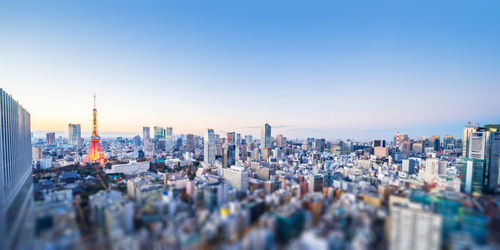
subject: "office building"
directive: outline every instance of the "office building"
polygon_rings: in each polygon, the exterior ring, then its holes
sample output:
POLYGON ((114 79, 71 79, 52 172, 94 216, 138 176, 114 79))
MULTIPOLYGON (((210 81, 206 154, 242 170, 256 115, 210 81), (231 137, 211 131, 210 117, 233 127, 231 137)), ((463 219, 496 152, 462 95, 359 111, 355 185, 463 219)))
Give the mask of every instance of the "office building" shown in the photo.
POLYGON ((400 249, 441 249, 441 237, 442 217, 438 214, 427 211, 415 205, 406 206, 399 204, 394 204, 390 209, 391 214, 390 227, 389 249, 393 250, 400 249))
MULTIPOLYGON (((32 242, 34 234, 33 227, 28 223, 33 223, 30 214, 33 205, 32 156, 30 123, 30 114, 16 101, 9 95, 0 88, 0 184, 0 226, 0 249, 29 249, 33 248, 32 242)), ((55 136, 52 132, 49 138, 51 143, 55 144, 55 136)))
POLYGON ((240 192, 246 192, 248 189, 248 172, 243 168, 235 167, 231 167, 233 168, 225 168, 223 172, 224 179, 230 184, 232 188, 240 192))
POLYGON ((215 152, 216 148, 215 141, 215 137, 214 130, 212 129, 207 129, 207 132, 204 138, 204 162, 208 164, 213 164, 215 161, 215 152))
POLYGON ((440 137, 438 136, 430 136, 432 137, 428 138, 428 147, 432 147, 434 151, 434 152, 438 152, 440 149, 440 137))
POLYGON ((149 141, 151 140, 150 131, 150 127, 143 127, 143 143, 147 142, 145 141, 149 141))
POLYGON ((323 176, 319 175, 309 175, 307 179, 308 188, 309 192, 322 192, 323 184, 323 176))
POLYGON ((81 141, 81 125, 79 124, 69 124, 68 127, 68 144, 73 145, 79 145, 81 141))
POLYGON ((454 137, 450 135, 445 135, 443 139, 443 148, 446 150, 451 150, 455 149, 455 141, 454 137))
POLYGON ((468 157, 469 153, 469 141, 471 133, 472 133, 476 131, 476 127, 471 126, 470 122, 464 129, 464 135, 462 143, 462 148, 463 152, 462 153, 462 157, 468 157))
POLYGON ((235 147, 235 145, 233 145, 225 144, 223 148, 223 168, 228 168, 236 164, 235 147))
POLYGON ((272 148, 271 130, 271 126, 270 125, 266 123, 261 128, 261 148, 272 148))
POLYGON ((56 140, 55 133, 53 132, 48 132, 50 133, 46 133, 46 145, 51 146, 57 145, 56 144, 56 140))
POLYGON ((226 141, 229 145, 235 145, 235 132, 228 132, 227 134, 226 141))
POLYGON ((466 127, 464 130, 464 135, 469 135, 469 137, 464 139, 464 146, 467 145, 469 149, 462 149, 467 154, 458 160, 457 166, 461 179, 461 188, 463 192, 479 195, 483 193, 492 193, 496 191, 499 183, 498 177, 499 173, 500 153, 500 133, 496 128, 492 127, 487 128, 481 127, 475 127, 472 131, 470 127, 466 127))
POLYGON ((235 139, 235 144, 237 145, 241 145, 242 141, 241 138, 241 134, 239 133, 237 133, 235 139))
POLYGON ((412 175, 413 174, 418 173, 418 162, 414 159, 404 159, 402 162, 402 171, 406 172, 408 175, 412 175))
POLYGON ((157 141, 161 139, 165 139, 165 136, 166 132, 164 128, 162 127, 154 126, 154 137, 155 141, 157 141))
POLYGON ((413 144, 413 153, 417 154, 425 152, 424 151, 424 143, 422 142, 418 142, 413 144))
POLYGON ((33 146, 32 149, 32 161, 35 162, 41 159, 42 159, 43 155, 43 148, 38 146, 33 146))
POLYGON ((373 144, 372 146, 375 148, 376 147, 386 147, 386 141, 384 140, 375 140, 374 139, 373 144))
POLYGON ((276 138, 276 146, 282 148, 288 147, 287 146, 287 138, 280 134, 276 138))
POLYGON ((481 159, 476 159, 463 157, 458 160, 457 165, 461 180, 461 191, 465 192, 465 193, 477 195, 477 196, 482 194, 484 189, 484 168, 485 162, 481 159))
POLYGON ((387 147, 375 147, 374 150, 374 154, 375 156, 383 158, 388 156, 389 154, 389 148, 387 147))
POLYGON ((173 135, 173 128, 171 127, 167 127, 165 131, 165 135, 168 140, 169 138, 172 139, 173 135))
POLYGON ((187 134, 186 137, 186 150, 189 152, 194 152, 195 142, 194 135, 192 134, 187 134))

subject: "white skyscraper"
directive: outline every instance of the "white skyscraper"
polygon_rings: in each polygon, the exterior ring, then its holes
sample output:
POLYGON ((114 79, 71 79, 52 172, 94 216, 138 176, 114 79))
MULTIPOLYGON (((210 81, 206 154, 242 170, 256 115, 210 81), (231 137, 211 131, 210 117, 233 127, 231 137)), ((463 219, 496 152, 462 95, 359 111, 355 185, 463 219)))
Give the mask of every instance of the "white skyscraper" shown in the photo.
POLYGON ((210 164, 215 162, 215 152, 216 148, 215 141, 215 137, 214 130, 212 129, 207 129, 207 132, 204 138, 204 159, 205 163, 210 164))

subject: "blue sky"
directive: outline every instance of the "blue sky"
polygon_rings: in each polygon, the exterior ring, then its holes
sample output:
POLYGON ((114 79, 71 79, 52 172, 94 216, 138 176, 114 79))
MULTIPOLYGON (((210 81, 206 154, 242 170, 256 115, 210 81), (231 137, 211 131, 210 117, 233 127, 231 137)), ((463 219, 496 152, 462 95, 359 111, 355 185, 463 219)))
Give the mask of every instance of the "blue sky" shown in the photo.
POLYGON ((471 120, 486 123, 500 122, 498 92, 500 85, 500 1, 362 1, 190 1, 1 1, 0 8, 0 86, 15 96, 32 114, 32 129, 36 131, 64 131, 69 123, 81 123, 84 131, 90 130, 93 91, 97 93, 100 130, 104 133, 139 133, 142 126, 173 126, 175 133, 202 133, 208 127, 221 131, 236 131, 258 135, 260 130, 254 127, 267 122, 277 127, 272 134, 282 133, 290 137, 356 138, 361 139, 388 138, 398 129, 413 136, 451 134, 459 136, 466 121, 471 120))

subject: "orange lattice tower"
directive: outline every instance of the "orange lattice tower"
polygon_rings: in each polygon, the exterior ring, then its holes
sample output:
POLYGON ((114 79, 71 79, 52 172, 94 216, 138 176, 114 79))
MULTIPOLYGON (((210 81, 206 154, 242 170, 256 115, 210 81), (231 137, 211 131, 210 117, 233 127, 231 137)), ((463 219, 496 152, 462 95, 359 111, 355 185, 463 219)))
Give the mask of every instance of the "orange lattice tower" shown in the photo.
POLYGON ((96 162, 102 165, 106 162, 107 162, 107 158, 106 157, 102 151, 100 143, 100 138, 98 134, 97 127, 97 113, 96 104, 95 93, 94 95, 94 99, 93 120, 93 130, 91 138, 91 143, 89 151, 82 164, 84 164, 90 162, 96 162))

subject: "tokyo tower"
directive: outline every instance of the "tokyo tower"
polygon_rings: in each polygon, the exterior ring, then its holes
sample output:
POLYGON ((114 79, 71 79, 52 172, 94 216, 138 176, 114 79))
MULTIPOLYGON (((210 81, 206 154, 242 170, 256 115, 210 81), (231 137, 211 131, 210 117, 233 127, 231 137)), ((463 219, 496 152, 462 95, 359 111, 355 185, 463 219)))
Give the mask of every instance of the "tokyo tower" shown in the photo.
POLYGON ((83 164, 91 162, 96 162, 102 165, 106 162, 107 162, 107 158, 106 157, 102 151, 100 143, 100 138, 98 134, 97 127, 97 119, 96 98, 94 93, 94 99, 93 120, 93 130, 91 138, 91 143, 89 151, 87 155, 82 163, 83 164))

